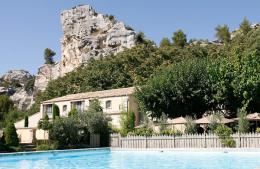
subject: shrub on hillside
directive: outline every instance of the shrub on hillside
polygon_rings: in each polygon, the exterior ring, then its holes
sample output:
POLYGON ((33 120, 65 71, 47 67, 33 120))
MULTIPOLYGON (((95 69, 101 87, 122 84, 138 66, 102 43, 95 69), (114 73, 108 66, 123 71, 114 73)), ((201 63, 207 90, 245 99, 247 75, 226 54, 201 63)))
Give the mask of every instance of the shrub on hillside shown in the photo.
POLYGON ((16 132, 16 127, 15 129, 14 123, 10 122, 9 122, 6 127, 4 131, 4 133, 5 141, 6 145, 11 146, 19 146, 19 141, 18 136, 16 132))

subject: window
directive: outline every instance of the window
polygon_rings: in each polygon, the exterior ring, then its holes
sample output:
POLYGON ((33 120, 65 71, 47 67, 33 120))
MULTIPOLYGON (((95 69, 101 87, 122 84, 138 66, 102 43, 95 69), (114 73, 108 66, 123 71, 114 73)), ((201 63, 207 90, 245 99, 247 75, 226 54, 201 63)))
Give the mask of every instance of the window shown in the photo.
POLYGON ((63 105, 63 112, 66 112, 67 110, 67 105, 63 105))
POLYGON ((84 103, 83 101, 78 101, 70 103, 72 104, 72 108, 75 108, 79 111, 83 111, 84 109, 84 105, 83 107, 84 103))
POLYGON ((112 108, 112 102, 113 101, 110 100, 106 101, 106 109, 112 108))
POLYGON ((52 104, 47 104, 49 105, 45 105, 45 112, 50 118, 52 115, 52 104))

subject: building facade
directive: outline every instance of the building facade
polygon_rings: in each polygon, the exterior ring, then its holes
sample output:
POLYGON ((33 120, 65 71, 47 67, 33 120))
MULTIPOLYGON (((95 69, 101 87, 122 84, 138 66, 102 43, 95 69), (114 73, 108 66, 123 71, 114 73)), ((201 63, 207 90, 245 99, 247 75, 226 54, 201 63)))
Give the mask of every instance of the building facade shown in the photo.
POLYGON ((117 89, 107 90, 92 92, 82 93, 69 95, 53 99, 45 101, 41 104, 41 108, 40 111, 43 118, 47 114, 51 120, 52 116, 52 108, 55 103, 59 108, 61 117, 67 117, 70 111, 74 108, 79 112, 83 112, 88 109, 89 106, 94 99, 99 101, 104 113, 112 119, 111 124, 115 127, 120 127, 120 114, 124 111, 134 111, 136 118, 136 125, 138 125, 139 119, 138 105, 133 95, 135 90, 134 86, 127 88, 123 88, 117 89))

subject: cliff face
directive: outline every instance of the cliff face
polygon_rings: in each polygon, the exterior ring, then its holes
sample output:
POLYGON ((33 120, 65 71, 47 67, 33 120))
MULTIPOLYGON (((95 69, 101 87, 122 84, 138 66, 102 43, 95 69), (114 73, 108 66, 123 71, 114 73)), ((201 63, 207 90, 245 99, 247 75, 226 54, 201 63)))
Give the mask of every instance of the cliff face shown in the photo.
POLYGON ((32 90, 28 89, 28 82, 33 79, 33 77, 28 71, 22 70, 10 70, 0 78, 0 94, 7 94, 11 97, 10 98, 14 103, 20 110, 26 110, 32 104, 33 100, 33 94, 32 90))
POLYGON ((53 65, 44 65, 39 68, 39 72, 36 76, 35 85, 35 89, 38 91, 43 91, 46 87, 49 81, 65 75, 67 73, 72 71, 83 63, 87 63, 90 58, 99 59, 108 55, 117 53, 127 48, 132 48, 135 44, 135 32, 131 28, 127 26, 122 22, 117 21, 111 14, 110 16, 97 13, 95 11, 92 7, 88 5, 79 6, 72 9, 63 11, 61 14, 61 21, 62 29, 64 34, 61 40, 62 56, 61 61, 53 65))

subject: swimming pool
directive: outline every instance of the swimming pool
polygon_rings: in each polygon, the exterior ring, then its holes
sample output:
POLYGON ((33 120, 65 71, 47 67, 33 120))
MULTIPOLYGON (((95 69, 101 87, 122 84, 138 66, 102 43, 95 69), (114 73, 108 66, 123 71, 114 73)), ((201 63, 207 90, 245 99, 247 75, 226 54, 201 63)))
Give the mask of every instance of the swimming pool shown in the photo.
POLYGON ((0 169, 66 169, 159 169, 172 169, 170 168, 179 169, 253 169, 260 168, 260 151, 235 152, 213 151, 161 151, 157 150, 151 151, 121 151, 106 149, 97 149, 93 150, 86 150, 64 151, 58 151, 41 153, 37 153, 6 155, 0 155, 0 169))

